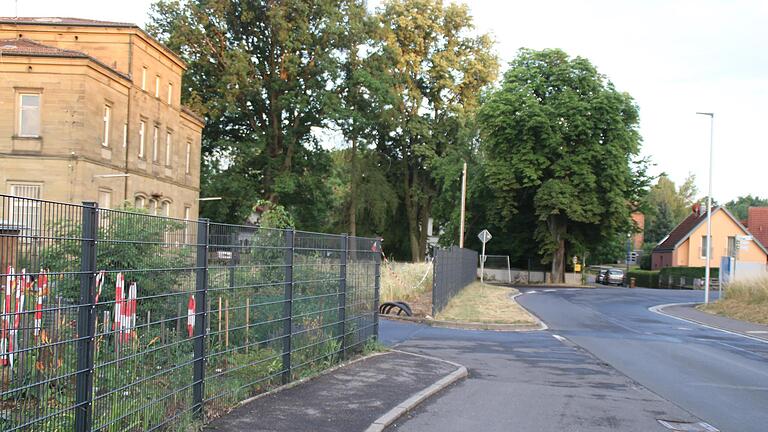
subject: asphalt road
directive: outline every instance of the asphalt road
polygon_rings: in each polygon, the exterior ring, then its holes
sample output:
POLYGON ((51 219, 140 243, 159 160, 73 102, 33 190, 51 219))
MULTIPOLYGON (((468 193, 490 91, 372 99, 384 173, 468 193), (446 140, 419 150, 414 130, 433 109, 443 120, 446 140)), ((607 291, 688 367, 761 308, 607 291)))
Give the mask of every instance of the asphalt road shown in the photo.
POLYGON ((725 432, 768 432, 768 344, 683 322, 651 312, 648 307, 666 303, 702 301, 703 292, 641 289, 559 289, 555 290, 535 290, 517 298, 519 303, 533 312, 549 325, 550 332, 563 336, 650 390, 725 432))
POLYGON ((630 432, 669 431, 658 423, 657 418, 684 421, 699 421, 686 411, 645 389, 579 347, 559 340, 547 331, 518 332, 471 331, 429 327, 422 325, 381 320, 380 334, 382 342, 402 350, 430 355, 460 363, 468 368, 470 376, 422 404, 407 416, 390 427, 388 431, 438 432, 465 432, 469 431, 500 432, 516 431, 520 432, 615 431, 630 432))

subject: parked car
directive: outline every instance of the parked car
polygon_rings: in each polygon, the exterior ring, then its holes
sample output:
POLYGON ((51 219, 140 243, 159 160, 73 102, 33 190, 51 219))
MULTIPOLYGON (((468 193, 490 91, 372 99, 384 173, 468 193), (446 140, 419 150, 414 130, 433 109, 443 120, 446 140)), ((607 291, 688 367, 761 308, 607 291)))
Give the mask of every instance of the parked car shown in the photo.
POLYGON ((604 284, 605 282, 605 278, 608 272, 607 268, 602 270, 599 270, 599 271, 596 278, 596 283, 600 284, 604 284))
POLYGON ((619 269, 609 269, 604 279, 604 283, 609 285, 613 284, 620 285, 624 283, 624 272, 619 269))

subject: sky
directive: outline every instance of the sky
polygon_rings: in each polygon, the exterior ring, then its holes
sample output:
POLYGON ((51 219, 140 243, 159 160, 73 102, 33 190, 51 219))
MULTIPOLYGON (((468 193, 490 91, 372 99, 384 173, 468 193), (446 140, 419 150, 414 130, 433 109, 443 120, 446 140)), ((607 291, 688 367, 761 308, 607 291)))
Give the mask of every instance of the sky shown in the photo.
MULTIPOLYGON (((768 140, 763 126, 768 122, 768 0, 547 0, 527 1, 467 0, 478 31, 491 34, 497 42, 496 48, 504 69, 520 48, 561 48, 571 55, 586 57, 621 90, 633 96, 640 109, 640 132, 643 138, 642 155, 650 157, 654 164, 652 174, 667 173, 678 185, 692 172, 695 176, 700 196, 706 196, 708 184, 710 129, 710 118, 696 115, 697 111, 714 113, 713 198, 721 203, 746 194, 768 196, 768 140)), ((68 16, 145 24, 152 0, 111 1, 75 0, 0 0, 0 16, 25 16, 68 16)))

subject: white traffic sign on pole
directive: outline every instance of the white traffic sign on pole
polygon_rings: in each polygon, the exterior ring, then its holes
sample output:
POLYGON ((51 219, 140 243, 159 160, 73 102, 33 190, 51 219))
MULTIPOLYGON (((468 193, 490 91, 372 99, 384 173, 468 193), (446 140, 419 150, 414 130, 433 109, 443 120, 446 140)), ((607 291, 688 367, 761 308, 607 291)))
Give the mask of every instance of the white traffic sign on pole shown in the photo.
POLYGON ((482 251, 480 263, 481 271, 481 283, 485 282, 484 281, 484 273, 485 251, 485 247, 486 243, 492 239, 492 236, 488 230, 485 229, 479 233, 478 237, 482 243, 482 251))

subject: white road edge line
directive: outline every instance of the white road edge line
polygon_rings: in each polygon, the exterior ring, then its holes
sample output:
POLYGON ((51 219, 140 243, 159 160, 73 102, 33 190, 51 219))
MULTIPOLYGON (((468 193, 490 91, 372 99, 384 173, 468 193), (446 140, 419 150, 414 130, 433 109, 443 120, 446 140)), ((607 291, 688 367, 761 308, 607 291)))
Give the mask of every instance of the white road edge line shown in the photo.
POLYGON ((768 340, 763 339, 724 329, 712 326, 696 321, 678 317, 670 314, 665 313, 662 309, 667 307, 699 304, 699 302, 685 302, 683 303, 675 303, 665 304, 649 307, 648 310, 657 314, 661 315, 681 321, 693 324, 713 330, 741 337, 763 343, 768 344, 768 340))
POLYGON ((566 342, 567 340, 566 338, 557 334, 552 334, 552 336, 556 339, 561 342, 566 342))
POLYGON ((533 317, 537 320, 538 324, 539 324, 540 330, 544 331, 549 329, 548 325, 536 315, 532 312, 516 301, 516 298, 525 294, 535 293, 535 291, 530 291, 525 293, 520 291, 510 298, 515 301, 516 304, 527 312, 533 317))

